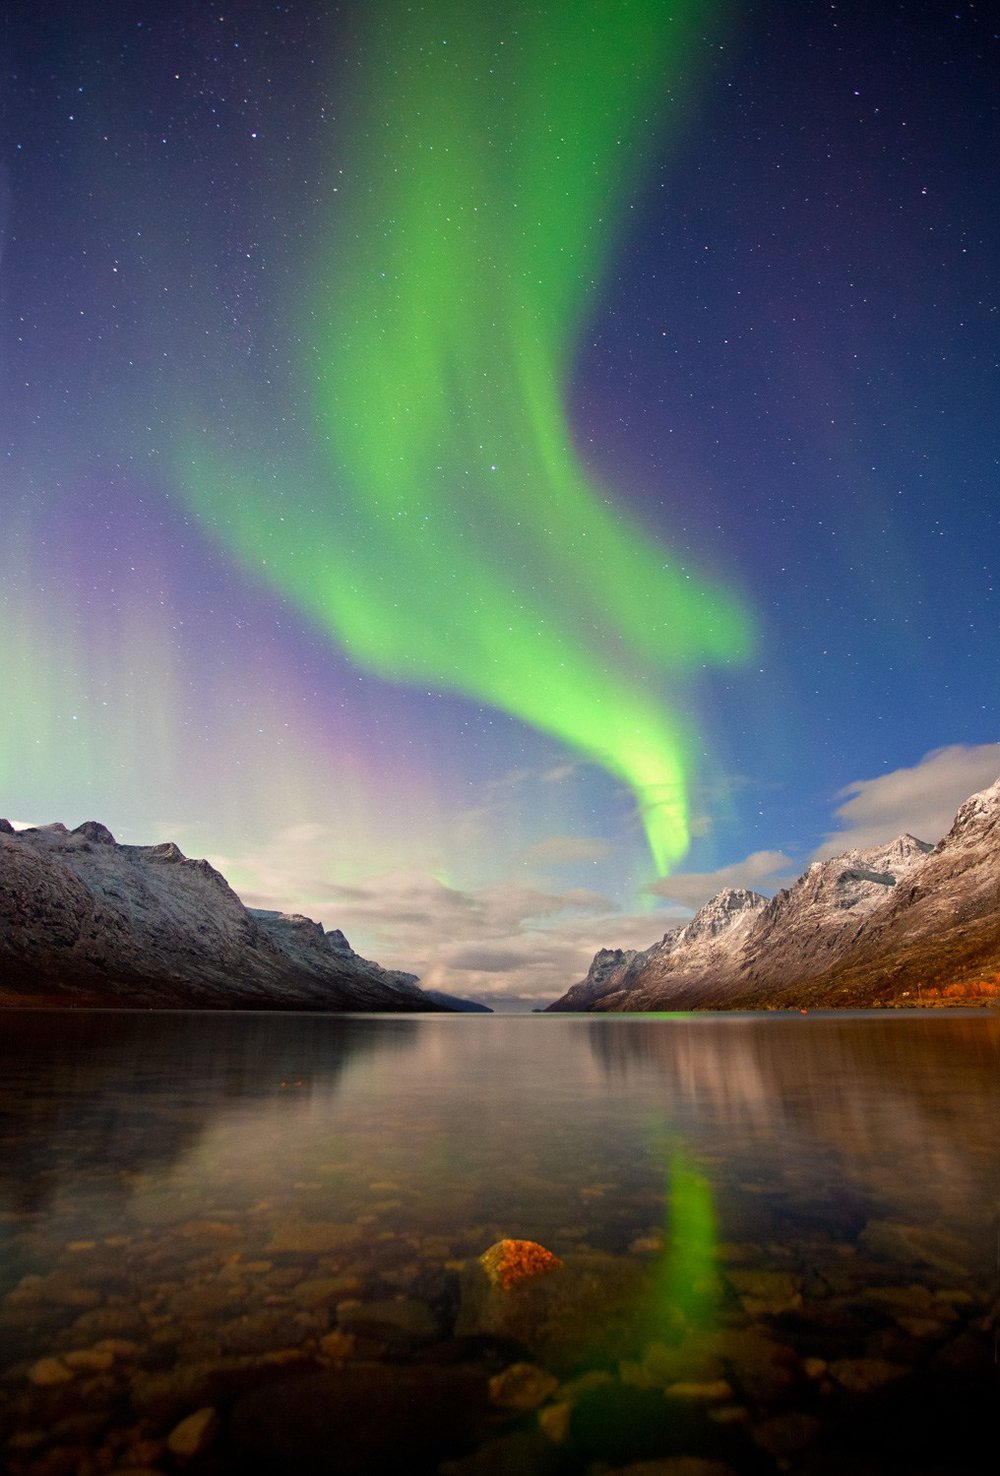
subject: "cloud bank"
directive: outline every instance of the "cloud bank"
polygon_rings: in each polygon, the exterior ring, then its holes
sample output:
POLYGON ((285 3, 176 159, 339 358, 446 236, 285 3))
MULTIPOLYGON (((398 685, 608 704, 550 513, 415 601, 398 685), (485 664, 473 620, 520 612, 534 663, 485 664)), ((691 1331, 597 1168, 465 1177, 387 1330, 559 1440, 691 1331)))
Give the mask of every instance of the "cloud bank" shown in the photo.
POLYGON ((834 811, 840 826, 827 835, 812 859, 826 859, 850 849, 872 847, 907 832, 935 844, 949 830, 958 806, 972 794, 992 784, 1000 774, 1000 743, 975 745, 952 745, 931 751, 911 767, 900 768, 878 777, 851 782, 834 797, 841 802, 834 811))
POLYGON ((752 853, 742 860, 705 873, 687 873, 670 876, 650 885, 646 890, 651 893, 693 908, 699 907, 723 889, 745 889, 771 892, 791 884, 802 868, 793 858, 781 851, 764 850, 752 853))

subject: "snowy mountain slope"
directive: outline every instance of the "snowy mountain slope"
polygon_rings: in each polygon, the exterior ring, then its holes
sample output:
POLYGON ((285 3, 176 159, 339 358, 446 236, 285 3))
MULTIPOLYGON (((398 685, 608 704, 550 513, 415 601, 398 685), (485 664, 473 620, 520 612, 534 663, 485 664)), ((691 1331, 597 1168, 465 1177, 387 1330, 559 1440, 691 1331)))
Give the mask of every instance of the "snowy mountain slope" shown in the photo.
POLYGON ((862 929, 852 947, 808 983, 802 1002, 812 1003, 820 997, 847 1004, 860 997, 919 998, 924 985, 935 988, 977 980, 994 980, 1000 968, 1000 780, 962 804, 949 833, 911 870, 862 929))
POLYGON ((439 1009, 417 988, 414 976, 388 971, 355 955, 340 932, 325 933, 321 925, 293 915, 250 912, 209 862, 187 859, 173 843, 145 847, 118 845, 105 826, 91 820, 71 831, 60 823, 17 832, 0 821, 0 997, 10 1002, 42 995, 85 1003, 175 1007, 410 1010, 439 1009))
POLYGON ((757 1008, 774 1004, 871 1003, 879 996, 905 999, 933 976, 955 981, 1000 968, 1000 780, 962 805, 951 831, 936 847, 906 834, 890 843, 813 864, 795 884, 768 901, 752 893, 722 893, 707 904, 686 927, 660 944, 602 971, 601 961, 612 957, 610 949, 598 954, 587 980, 573 987, 550 1008, 634 1011, 699 1007, 757 1008))

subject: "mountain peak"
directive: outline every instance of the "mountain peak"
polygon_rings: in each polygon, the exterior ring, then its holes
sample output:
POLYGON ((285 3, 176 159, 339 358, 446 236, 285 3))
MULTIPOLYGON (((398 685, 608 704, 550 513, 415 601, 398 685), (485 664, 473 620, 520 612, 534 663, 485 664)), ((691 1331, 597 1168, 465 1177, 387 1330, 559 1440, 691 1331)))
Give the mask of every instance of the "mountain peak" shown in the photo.
POLYGON ((715 895, 699 909, 689 923, 685 925, 676 939, 675 947, 679 947, 701 938, 714 938, 725 932, 749 913, 754 913, 767 906, 768 898, 751 890, 740 888, 727 888, 715 895))
POLYGON ((881 995, 907 1002, 932 979, 958 982, 972 977, 989 982, 1000 967, 1000 779, 961 805, 949 834, 935 846, 906 832, 895 840, 812 863, 791 887, 779 891, 771 901, 744 889, 729 889, 712 898, 679 932, 616 966, 608 949, 597 954, 587 981, 570 989, 551 1009, 656 1010, 702 1007, 760 1008, 803 1003, 844 1005, 877 1001, 881 995))

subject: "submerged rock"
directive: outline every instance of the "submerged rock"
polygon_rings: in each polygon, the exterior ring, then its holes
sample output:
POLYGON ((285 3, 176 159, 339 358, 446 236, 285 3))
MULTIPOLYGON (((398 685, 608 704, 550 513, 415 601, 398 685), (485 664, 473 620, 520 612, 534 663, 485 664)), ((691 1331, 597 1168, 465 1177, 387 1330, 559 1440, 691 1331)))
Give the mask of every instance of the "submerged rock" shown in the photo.
POLYGON ((867 1393, 904 1376, 909 1371, 904 1365, 877 1358, 856 1357, 837 1360, 831 1363, 829 1369, 830 1375, 844 1388, 853 1393, 867 1393))
MULTIPOLYGON (((563 1262, 541 1247, 536 1271, 506 1281, 494 1249, 465 1268, 460 1277, 460 1303, 455 1328, 456 1336, 496 1336, 515 1342, 545 1362, 563 1371, 585 1365, 589 1359, 620 1354, 634 1335, 634 1316, 647 1284, 646 1271, 632 1260, 601 1253, 575 1254, 563 1262)), ((532 1258, 526 1255, 525 1264, 532 1266, 532 1258)))
POLYGON ((536 1409, 558 1388, 558 1379, 546 1370, 532 1364, 522 1362, 511 1365, 489 1380, 489 1393, 491 1402, 498 1407, 521 1411, 536 1409))
POLYGON ((188 1460, 207 1451, 213 1443, 218 1429, 218 1420, 215 1409, 209 1405, 196 1411, 181 1421, 171 1432, 167 1438, 166 1444, 172 1455, 179 1460, 188 1460))
POLYGON ((867 1223, 859 1238, 859 1244, 871 1254, 905 1266, 926 1266, 949 1275, 968 1275, 976 1258, 976 1251, 969 1241, 948 1231, 931 1226, 905 1223, 901 1221, 872 1219, 867 1223))
POLYGON ((285 1222, 276 1227, 266 1247, 267 1254, 301 1254, 310 1255, 332 1254, 359 1243, 362 1238, 362 1228, 355 1224, 335 1222, 302 1220, 285 1222))
POLYGON ((480 1258, 480 1263, 491 1285, 507 1292, 515 1286, 562 1268, 563 1261, 538 1243, 527 1240, 513 1239, 504 1239, 491 1246, 480 1258))
POLYGON ((39 1360, 29 1369, 28 1378, 31 1383, 38 1387, 46 1387, 64 1383, 71 1381, 74 1377, 73 1373, 62 1360, 50 1355, 39 1360))

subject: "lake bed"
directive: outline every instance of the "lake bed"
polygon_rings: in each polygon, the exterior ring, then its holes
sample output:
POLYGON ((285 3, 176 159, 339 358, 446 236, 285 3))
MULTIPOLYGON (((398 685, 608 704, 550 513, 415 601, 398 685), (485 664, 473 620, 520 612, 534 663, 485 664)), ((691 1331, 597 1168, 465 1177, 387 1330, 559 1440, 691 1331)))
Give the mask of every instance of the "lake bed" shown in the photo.
POLYGON ((0 1447, 12 1476, 96 1476, 96 1472, 427 1473, 444 1476, 604 1476, 649 1461, 648 1476, 840 1476, 976 1476, 982 1441, 994 1442, 1000 1285, 1000 1019, 979 1014, 436 1017, 24 1013, 3 1016, 0 1181, 0 1447), (482 1255, 503 1240, 533 1242, 560 1263, 508 1286, 491 1279, 482 1255))

